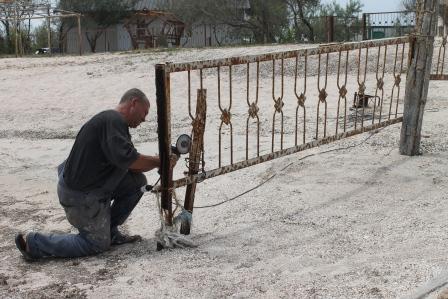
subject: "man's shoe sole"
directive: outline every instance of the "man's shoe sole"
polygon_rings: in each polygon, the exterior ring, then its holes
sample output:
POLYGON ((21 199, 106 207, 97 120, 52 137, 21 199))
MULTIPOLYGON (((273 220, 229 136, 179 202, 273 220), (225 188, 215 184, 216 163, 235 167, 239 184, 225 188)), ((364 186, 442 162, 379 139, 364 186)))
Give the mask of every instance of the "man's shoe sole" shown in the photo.
POLYGON ((26 251, 26 242, 24 238, 23 234, 20 233, 15 236, 15 242, 16 246, 21 253, 23 257, 26 261, 35 261, 36 259, 32 257, 30 253, 26 251), (25 243, 25 249, 24 246, 23 246, 25 243))

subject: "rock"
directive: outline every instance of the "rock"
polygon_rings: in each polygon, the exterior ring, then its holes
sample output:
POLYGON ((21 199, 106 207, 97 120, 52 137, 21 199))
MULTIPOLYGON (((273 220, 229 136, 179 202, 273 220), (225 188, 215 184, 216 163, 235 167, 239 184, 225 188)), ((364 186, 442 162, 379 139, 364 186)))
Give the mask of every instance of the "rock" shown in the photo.
POLYGON ((437 299, 448 299, 448 289, 444 289, 446 290, 441 291, 438 296, 437 299))

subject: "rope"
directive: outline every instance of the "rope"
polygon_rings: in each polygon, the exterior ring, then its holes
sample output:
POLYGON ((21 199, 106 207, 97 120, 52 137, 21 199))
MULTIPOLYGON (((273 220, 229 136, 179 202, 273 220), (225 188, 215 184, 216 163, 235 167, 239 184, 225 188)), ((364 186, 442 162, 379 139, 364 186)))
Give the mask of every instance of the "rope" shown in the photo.
MULTIPOLYGON (((159 212, 160 220, 161 224, 161 228, 154 233, 158 243, 164 248, 168 248, 172 249, 177 247, 178 248, 184 248, 188 247, 192 248, 197 246, 191 239, 183 235, 178 232, 179 228, 179 224, 182 220, 183 215, 181 212, 173 221, 173 227, 166 224, 161 207, 160 198, 160 194, 156 192, 152 192, 156 194, 156 200, 159 212)), ((176 196, 173 197, 176 199, 176 205, 179 205, 178 201, 176 196)))

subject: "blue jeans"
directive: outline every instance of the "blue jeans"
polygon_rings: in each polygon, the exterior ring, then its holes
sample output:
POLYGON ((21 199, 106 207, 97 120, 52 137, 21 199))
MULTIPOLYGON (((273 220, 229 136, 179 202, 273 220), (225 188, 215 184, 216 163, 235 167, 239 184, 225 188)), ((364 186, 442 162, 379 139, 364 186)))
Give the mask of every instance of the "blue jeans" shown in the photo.
POLYGON ((146 177, 141 173, 135 173, 128 171, 124 178, 120 181, 112 194, 101 189, 101 188, 88 192, 83 192, 71 189, 66 185, 62 176, 62 166, 58 168, 59 178, 57 189, 59 200, 65 211, 67 219, 79 232, 78 234, 45 234, 34 232, 28 234, 26 240, 30 250, 30 254, 35 258, 50 257, 79 257, 97 254, 109 250, 111 243, 111 231, 116 230, 118 226, 123 224, 138 203, 143 194, 139 188, 147 184, 146 177))

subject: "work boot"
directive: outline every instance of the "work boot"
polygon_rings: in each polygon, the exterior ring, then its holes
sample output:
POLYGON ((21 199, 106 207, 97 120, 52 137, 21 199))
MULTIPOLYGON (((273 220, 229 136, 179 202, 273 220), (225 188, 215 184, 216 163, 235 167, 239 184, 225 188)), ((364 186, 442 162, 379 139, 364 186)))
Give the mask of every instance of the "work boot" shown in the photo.
POLYGON ((30 252, 24 237, 23 234, 20 233, 16 235, 15 240, 15 244, 18 249, 21 253, 24 259, 29 262, 34 261, 37 259, 33 257, 30 252))
POLYGON ((133 243, 137 241, 141 241, 142 239, 143 238, 139 235, 131 235, 133 236, 122 234, 118 229, 114 228, 116 229, 111 229, 111 245, 120 245, 128 243, 133 243))

